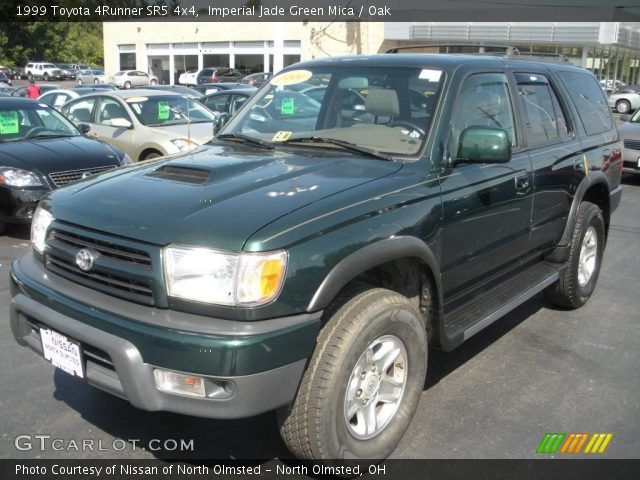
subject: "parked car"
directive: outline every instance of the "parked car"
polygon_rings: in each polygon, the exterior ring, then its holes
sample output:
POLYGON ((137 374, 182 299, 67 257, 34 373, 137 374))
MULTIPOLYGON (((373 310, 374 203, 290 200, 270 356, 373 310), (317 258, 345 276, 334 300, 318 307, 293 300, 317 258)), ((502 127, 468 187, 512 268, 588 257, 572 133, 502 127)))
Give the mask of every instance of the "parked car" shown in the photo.
MULTIPOLYGON (((426 386, 429 345, 450 351, 542 291, 550 303, 570 310, 582 307, 594 293, 604 255, 606 235, 621 198, 622 147, 608 103, 595 77, 588 70, 566 64, 533 62, 505 56, 384 54, 322 59, 299 63, 282 71, 254 94, 208 145, 189 154, 148 162, 107 178, 89 179, 79 188, 62 189, 43 198, 34 220, 33 249, 11 265, 11 316, 14 339, 70 373, 141 408, 214 418, 241 418, 276 410, 281 437, 294 455, 316 461, 382 459, 392 454, 410 423, 426 386), (345 90, 365 92, 366 122, 343 113, 341 98, 345 90), (321 103, 289 88, 304 79, 328 81, 321 103), (430 96, 424 108, 417 108, 414 93, 430 96)), ((430 401, 422 417, 449 415, 449 406, 430 401)), ((152 104, 151 118, 172 111, 152 104)), ((561 321, 567 315, 558 309, 552 313, 561 321)), ((603 299, 608 302, 612 292, 604 288, 603 299)), ((479 399, 460 397, 461 404, 479 399)), ((145 101, 128 99, 141 108, 145 101)), ((515 359, 501 358, 501 367, 515 359)))
POLYGON ((210 140, 213 136, 213 129, 216 116, 202 105, 179 94, 162 91, 136 89, 121 91, 106 91, 85 96, 68 102, 62 108, 62 113, 76 124, 85 123, 92 127, 88 135, 112 144, 120 148, 136 161, 189 151, 210 140))
POLYGON ((7 97, 0 100, 0 234, 4 233, 7 224, 30 222, 38 202, 43 195, 52 190, 66 185, 74 181, 132 162, 121 150, 102 142, 86 138, 79 129, 55 110, 37 101, 25 99, 7 97))
POLYGON ((12 85, 11 78, 5 73, 0 71, 0 84, 4 84, 10 86, 12 85))
MULTIPOLYGON (((42 94, 52 90, 57 90, 63 88, 59 85, 51 84, 37 84, 40 90, 40 94, 42 94)), ((22 97, 26 96, 26 87, 20 87, 11 92, 11 96, 22 97)))
POLYGON ((109 83, 117 87, 127 89, 134 87, 150 85, 156 85, 158 81, 157 77, 153 76, 141 71, 129 70, 116 72, 112 77, 109 78, 109 83))
POLYGON ((13 70, 12 80, 17 80, 26 79, 27 77, 23 67, 14 67, 13 70))
POLYGON ((247 89, 253 92, 257 90, 256 87, 247 84, 235 82, 220 82, 222 83, 208 84, 203 84, 190 87, 194 90, 206 95, 220 91, 227 90, 247 89))
POLYGON ((224 113, 230 116, 234 115, 236 112, 254 92, 249 89, 240 89, 236 90, 225 90, 213 93, 200 98, 198 101, 214 112, 224 113))
POLYGON ((624 114, 619 117, 624 123, 618 129, 618 131, 624 146, 623 151, 623 170, 626 172, 640 174, 640 108, 632 115, 624 114))
POLYGON ((105 79, 104 70, 92 69, 87 70, 81 70, 77 75, 77 81, 79 85, 88 84, 95 84, 104 83, 105 79))
POLYGON ((48 91, 42 94, 38 99, 40 101, 60 111, 62 106, 68 101, 88 94, 108 90, 111 88, 98 87, 99 83, 94 86, 83 86, 72 89, 57 89, 48 91))
POLYGON ((610 107, 619 113, 624 114, 637 110, 640 106, 640 85, 630 85, 617 88, 609 97, 609 103, 610 107))
POLYGON ((241 82, 255 87, 260 87, 271 78, 273 74, 269 72, 262 72, 258 73, 255 73, 248 75, 243 78, 241 82))
POLYGON ((168 91, 181 94, 191 99, 196 100, 200 99, 203 95, 203 94, 189 87, 178 85, 148 85, 150 86, 138 87, 135 88, 143 88, 149 90, 153 90, 168 91))
POLYGON ((74 64, 64 63, 60 63, 55 65, 61 70, 63 77, 63 79, 67 80, 68 79, 75 80, 77 76, 78 70, 74 69, 74 64))
POLYGON ((239 70, 223 67, 210 67, 204 69, 188 71, 180 74, 178 81, 179 84, 190 86, 206 83, 229 82, 240 81, 244 78, 239 70))
POLYGON ((4 96, 11 96, 12 92, 14 92, 17 88, 12 86, 0 84, 0 94, 4 96))
MULTIPOLYGON (((0 74, 4 74, 9 80, 14 79, 15 72, 12 68, 4 66, 0 66, 0 74)), ((8 82, 3 82, 6 83, 8 82)))
POLYGON ((25 67, 25 73, 28 79, 38 79, 47 82, 51 79, 58 80, 63 80, 64 76, 61 70, 52 63, 42 62, 30 62, 25 67))

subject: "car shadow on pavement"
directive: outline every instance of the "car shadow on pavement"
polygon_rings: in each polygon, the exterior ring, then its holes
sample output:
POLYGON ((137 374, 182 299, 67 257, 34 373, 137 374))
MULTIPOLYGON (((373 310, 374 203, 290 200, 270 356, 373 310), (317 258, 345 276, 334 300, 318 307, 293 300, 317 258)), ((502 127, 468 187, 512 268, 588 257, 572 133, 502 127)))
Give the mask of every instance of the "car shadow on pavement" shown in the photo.
POLYGON ((628 173, 624 172, 622 178, 622 183, 623 185, 627 185, 640 186, 640 173, 628 173))
POLYGON ((5 234, 6 236, 14 238, 19 240, 28 241, 30 240, 30 225, 24 224, 11 224, 7 226, 7 230, 5 234))
MULTIPOLYGON (((136 439, 136 448, 149 446, 155 448, 162 446, 166 440, 193 442, 193 451, 171 451, 172 443, 168 444, 169 449, 152 450, 147 448, 147 452, 159 459, 179 459, 183 460, 208 459, 226 460, 237 459, 262 459, 285 458, 291 456, 280 439, 276 425, 275 414, 271 412, 245 419, 235 420, 216 420, 200 418, 164 412, 149 412, 137 409, 124 400, 120 399, 91 386, 78 378, 56 370, 54 376, 55 391, 54 398, 65 403, 80 414, 84 420, 113 437, 124 440, 136 439)), ((145 453, 130 454, 132 448, 118 452, 134 458, 149 458, 145 453)), ((111 439, 103 439, 103 443, 110 445, 111 439)), ((129 446, 134 447, 129 440, 129 446)))
POLYGON ((549 308, 542 293, 540 293, 471 338, 455 349, 449 352, 435 349, 429 349, 428 370, 424 389, 427 390, 498 340, 503 336, 535 314, 542 308, 549 308))

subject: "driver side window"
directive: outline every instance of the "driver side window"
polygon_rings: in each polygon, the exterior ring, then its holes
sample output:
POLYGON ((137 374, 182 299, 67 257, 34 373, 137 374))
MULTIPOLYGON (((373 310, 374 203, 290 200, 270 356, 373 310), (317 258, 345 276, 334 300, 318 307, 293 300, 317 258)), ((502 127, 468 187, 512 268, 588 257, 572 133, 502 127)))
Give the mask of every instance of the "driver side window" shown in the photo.
POLYGON ((509 135, 512 147, 516 145, 513 110, 508 90, 507 78, 504 74, 497 73, 475 74, 466 79, 461 90, 451 121, 451 131, 448 148, 450 157, 456 157, 460 135, 464 129, 472 126, 495 127, 506 130, 509 135))

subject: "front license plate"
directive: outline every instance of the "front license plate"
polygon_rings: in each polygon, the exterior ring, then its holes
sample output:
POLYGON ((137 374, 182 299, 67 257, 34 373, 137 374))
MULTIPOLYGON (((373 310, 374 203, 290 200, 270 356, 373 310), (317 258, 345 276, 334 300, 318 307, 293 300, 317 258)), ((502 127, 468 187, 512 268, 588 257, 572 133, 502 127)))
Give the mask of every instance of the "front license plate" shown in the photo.
POLYGON ((47 329, 41 329, 40 332, 43 350, 44 358, 49 361, 56 367, 61 369, 70 374, 83 378, 84 374, 82 365, 82 361, 79 343, 57 332, 47 329))

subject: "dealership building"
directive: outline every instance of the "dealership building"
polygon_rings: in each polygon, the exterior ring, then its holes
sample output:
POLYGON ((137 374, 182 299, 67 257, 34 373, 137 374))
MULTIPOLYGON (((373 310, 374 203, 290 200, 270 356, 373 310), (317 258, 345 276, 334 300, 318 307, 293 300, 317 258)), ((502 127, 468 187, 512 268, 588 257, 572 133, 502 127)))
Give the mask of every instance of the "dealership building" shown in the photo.
POLYGON ((232 67, 247 73, 266 71, 276 72, 301 60, 341 55, 381 53, 392 47, 416 45, 431 45, 415 51, 432 52, 495 52, 499 46, 513 46, 521 52, 538 52, 564 55, 574 64, 590 69, 602 80, 632 84, 640 83, 640 23, 602 22, 531 22, 242 22, 104 22, 105 69, 108 76, 119 70, 135 69, 149 72, 157 76, 162 84, 175 84, 180 73, 212 66, 232 67))

